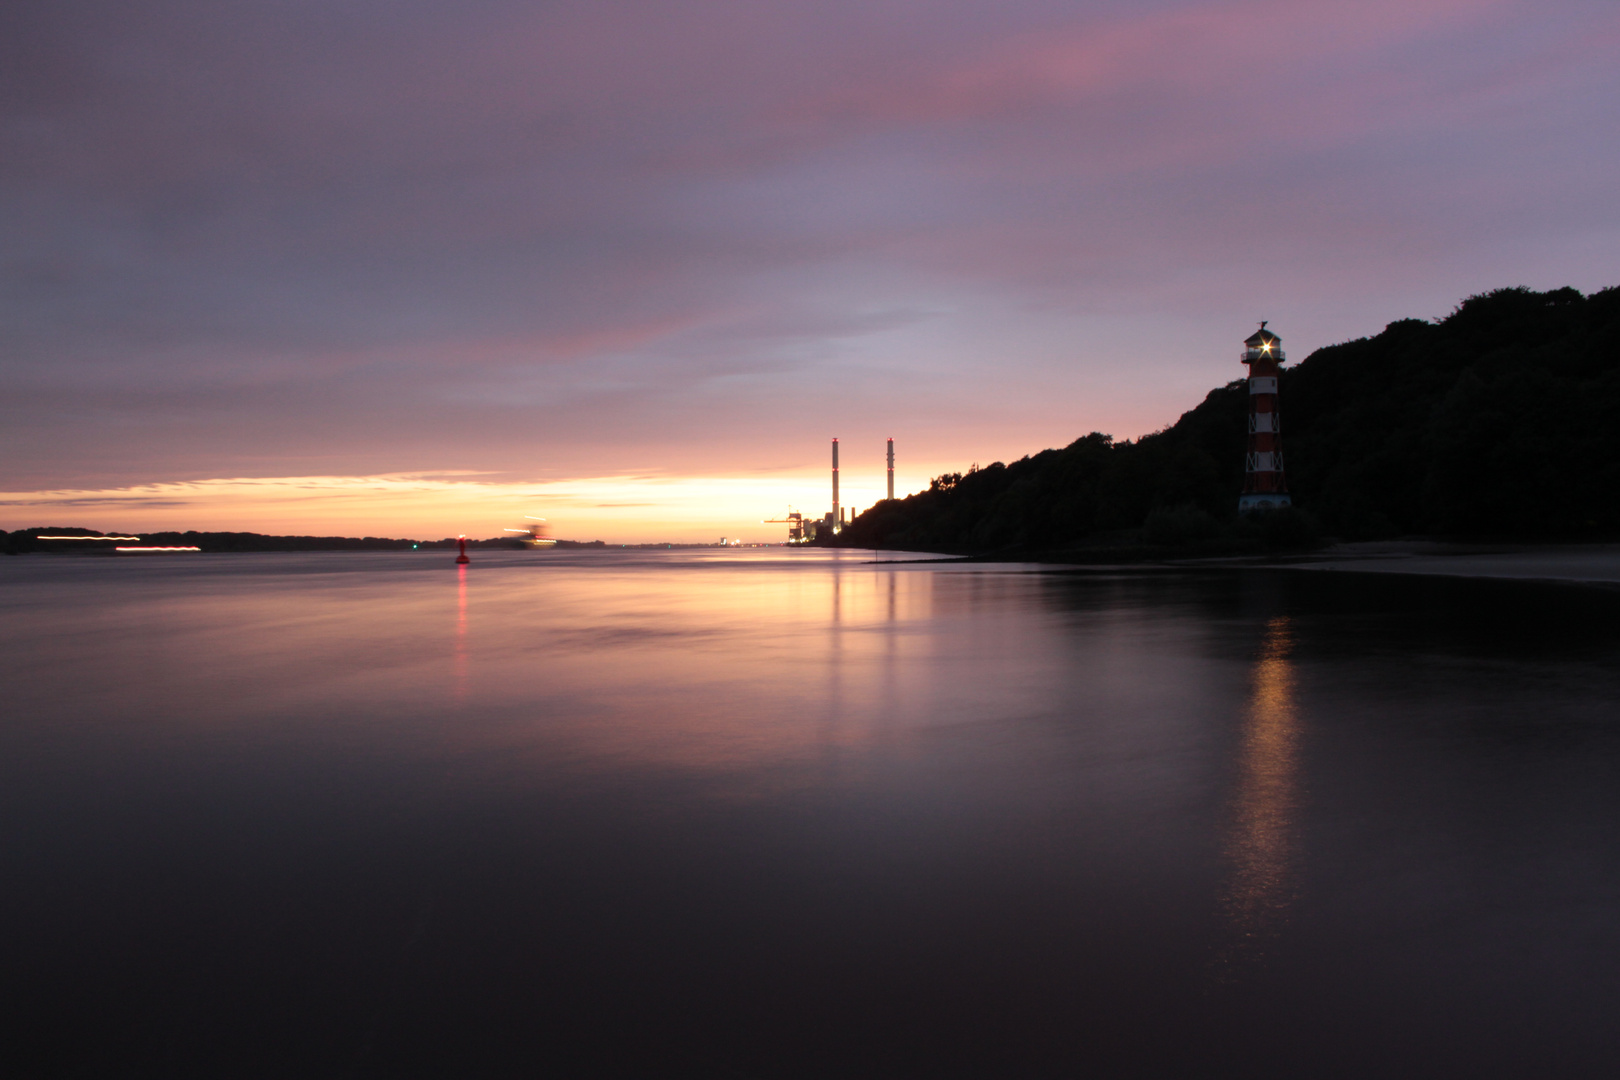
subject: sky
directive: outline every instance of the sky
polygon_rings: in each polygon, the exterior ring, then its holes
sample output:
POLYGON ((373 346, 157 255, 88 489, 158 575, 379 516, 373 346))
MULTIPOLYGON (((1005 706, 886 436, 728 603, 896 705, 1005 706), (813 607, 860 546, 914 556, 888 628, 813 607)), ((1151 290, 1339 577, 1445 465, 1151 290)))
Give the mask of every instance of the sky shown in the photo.
POLYGON ((1264 318, 1295 360, 1403 317, 1441 318, 1465 296, 1503 286, 1602 288, 1620 283, 1620 9, 1615 0, 1408 0, 724 2, 293 0, 271 3, 14 0, 0 8, 0 528, 72 524, 111 531, 185 528, 403 536, 492 535, 535 514, 563 538, 620 542, 782 539, 786 528, 760 519, 827 511, 829 440, 841 439, 843 504, 863 508, 882 496, 884 439, 896 439, 898 493, 926 488, 930 476, 1061 446, 1092 430, 1130 439, 1163 427, 1242 371, 1238 348, 1264 318))

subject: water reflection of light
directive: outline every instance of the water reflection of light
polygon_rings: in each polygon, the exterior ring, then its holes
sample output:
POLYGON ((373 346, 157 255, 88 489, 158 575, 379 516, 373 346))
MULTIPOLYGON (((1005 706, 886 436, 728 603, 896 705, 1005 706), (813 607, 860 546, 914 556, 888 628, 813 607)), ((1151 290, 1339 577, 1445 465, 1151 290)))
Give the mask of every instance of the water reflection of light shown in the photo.
POLYGON ((846 669, 844 612, 846 580, 842 565, 836 562, 832 568, 832 587, 830 619, 826 656, 828 693, 824 706, 824 726, 821 732, 823 762, 829 767, 837 762, 840 737, 840 719, 844 711, 844 678, 846 669))
POLYGON ((511 573, 488 558, 480 563, 479 636, 467 638, 467 653, 479 660, 476 685, 468 677, 467 700, 479 713, 502 712, 511 721, 477 728, 483 738, 511 737, 514 752, 524 745, 611 763, 728 772, 772 762, 812 765, 823 778, 856 747, 954 712, 954 700, 941 709, 938 686, 927 665, 906 660, 930 653, 938 641, 927 621, 938 574, 875 568, 851 558, 836 566, 792 566, 715 574, 693 557, 668 572, 559 561, 545 572, 511 573))
POLYGON ((1288 617, 1270 619, 1252 674, 1251 692, 1240 752, 1238 781, 1224 853, 1231 868, 1221 902, 1230 939, 1222 959, 1229 964, 1261 957, 1267 940, 1281 928, 1297 892, 1295 877, 1299 774, 1299 723, 1295 707, 1292 663, 1289 657, 1293 642, 1288 617))

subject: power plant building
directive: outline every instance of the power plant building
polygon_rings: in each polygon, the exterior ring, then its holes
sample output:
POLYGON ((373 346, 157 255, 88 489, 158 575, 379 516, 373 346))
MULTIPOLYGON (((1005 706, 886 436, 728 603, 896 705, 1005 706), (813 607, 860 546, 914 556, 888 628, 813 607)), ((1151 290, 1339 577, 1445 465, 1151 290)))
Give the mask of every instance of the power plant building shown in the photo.
MULTIPOLYGON (((835 535, 847 524, 840 493, 839 439, 833 438, 831 448, 831 487, 832 509, 819 519, 790 509, 783 519, 765 519, 764 524, 789 524, 789 543, 803 543, 813 541, 820 535, 835 535)), ((891 437, 887 442, 887 490, 889 499, 894 498, 894 441, 891 437)), ((847 521, 854 521, 855 511, 851 510, 847 521)))

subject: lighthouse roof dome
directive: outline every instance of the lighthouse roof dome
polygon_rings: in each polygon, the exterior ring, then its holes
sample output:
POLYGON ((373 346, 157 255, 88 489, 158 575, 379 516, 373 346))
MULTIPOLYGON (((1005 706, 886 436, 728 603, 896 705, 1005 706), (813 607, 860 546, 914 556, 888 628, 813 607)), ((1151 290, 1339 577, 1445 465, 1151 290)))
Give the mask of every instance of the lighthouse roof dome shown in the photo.
POLYGON ((1246 340, 1245 345, 1254 348, 1258 348, 1267 343, 1275 343, 1280 342, 1280 337, 1262 326, 1260 330, 1246 340))

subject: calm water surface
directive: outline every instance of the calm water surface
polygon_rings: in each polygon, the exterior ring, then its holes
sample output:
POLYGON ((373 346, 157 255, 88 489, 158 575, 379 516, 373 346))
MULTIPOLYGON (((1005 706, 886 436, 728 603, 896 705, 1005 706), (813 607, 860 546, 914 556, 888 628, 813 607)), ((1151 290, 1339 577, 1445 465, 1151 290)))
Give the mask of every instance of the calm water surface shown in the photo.
POLYGON ((1115 575, 868 561, 869 554, 498 553, 457 571, 443 553, 204 556, 152 562, 39 556, 0 560, 0 856, 8 1058, 36 1075, 402 1076, 595 1075, 1615 1075, 1620 1063, 1620 601, 1606 594, 1492 583, 1274 573, 1115 575))

